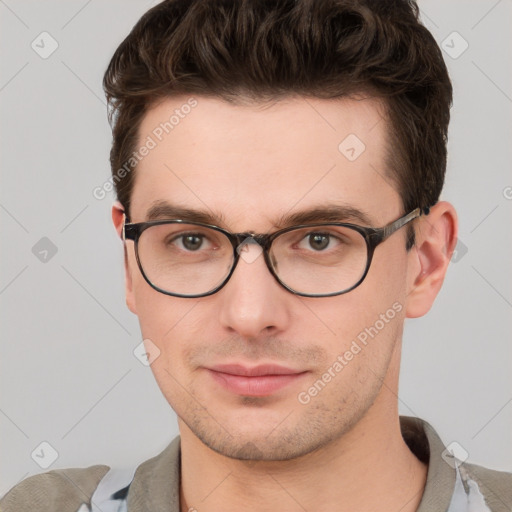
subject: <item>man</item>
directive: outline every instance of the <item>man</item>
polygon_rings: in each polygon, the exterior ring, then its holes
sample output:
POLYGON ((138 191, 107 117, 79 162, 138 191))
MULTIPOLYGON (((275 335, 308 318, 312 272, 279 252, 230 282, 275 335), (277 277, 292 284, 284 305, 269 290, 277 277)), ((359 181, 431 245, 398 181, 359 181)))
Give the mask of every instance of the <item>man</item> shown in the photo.
POLYGON ((417 7, 410 2, 317 0, 258 2, 170 0, 157 5, 144 16, 114 54, 103 83, 112 109, 113 137, 111 163, 118 199, 112 210, 113 223, 125 247, 126 299, 129 309, 138 316, 151 368, 165 397, 178 416, 180 434, 163 453, 123 475, 104 466, 51 472, 24 480, 1 500, 2 510, 108 510, 217 511, 245 510, 505 511, 512 505, 511 475, 441 458, 445 448, 431 426, 419 419, 399 418, 397 399, 403 320, 426 315, 441 287, 456 240, 458 219, 451 204, 439 201, 446 164, 446 144, 452 88, 436 41, 418 21, 417 7))

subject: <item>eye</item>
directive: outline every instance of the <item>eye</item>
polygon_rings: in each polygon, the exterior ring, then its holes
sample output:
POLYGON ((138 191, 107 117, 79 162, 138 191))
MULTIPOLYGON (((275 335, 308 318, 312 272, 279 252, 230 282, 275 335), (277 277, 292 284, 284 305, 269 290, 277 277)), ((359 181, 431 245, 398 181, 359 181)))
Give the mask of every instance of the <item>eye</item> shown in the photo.
POLYGON ((308 240, 309 245, 315 250, 322 250, 328 247, 330 241, 330 237, 329 235, 319 234, 315 234, 317 233, 309 235, 308 240))
POLYGON ((328 233, 313 232, 308 234, 299 242, 298 247, 302 249, 312 249, 315 251, 322 251, 330 246, 337 245, 341 242, 338 238, 328 233))
POLYGON ((202 236, 194 235, 185 235, 181 237, 183 246, 188 250, 195 251, 201 248, 201 247, 203 243, 203 238, 202 236))
POLYGON ((187 251, 196 252, 201 249, 207 249, 211 244, 207 242, 207 238, 203 235, 198 233, 186 233, 175 237, 169 241, 169 244, 174 244, 180 249, 187 251))

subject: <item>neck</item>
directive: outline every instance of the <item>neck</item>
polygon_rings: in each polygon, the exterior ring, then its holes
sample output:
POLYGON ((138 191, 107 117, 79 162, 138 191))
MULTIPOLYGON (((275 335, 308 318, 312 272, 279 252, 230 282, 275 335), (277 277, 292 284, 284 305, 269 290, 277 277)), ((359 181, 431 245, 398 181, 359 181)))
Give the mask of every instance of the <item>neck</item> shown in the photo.
MULTIPOLYGON (((365 416, 345 435, 319 450, 299 458, 287 461, 244 461, 227 458, 213 451, 202 443, 187 427, 180 422, 182 445, 182 467, 181 512, 207 510, 211 512, 252 511, 271 510, 280 502, 280 508, 291 512, 309 510, 332 510, 334 502, 339 512, 358 510, 378 511, 399 510, 403 512, 412 512, 417 509, 425 486, 427 467, 414 456, 402 439, 397 408, 383 403, 380 395, 365 416), (381 405, 387 405, 383 411, 381 405)), ((383 391, 391 396, 392 391, 383 391)))

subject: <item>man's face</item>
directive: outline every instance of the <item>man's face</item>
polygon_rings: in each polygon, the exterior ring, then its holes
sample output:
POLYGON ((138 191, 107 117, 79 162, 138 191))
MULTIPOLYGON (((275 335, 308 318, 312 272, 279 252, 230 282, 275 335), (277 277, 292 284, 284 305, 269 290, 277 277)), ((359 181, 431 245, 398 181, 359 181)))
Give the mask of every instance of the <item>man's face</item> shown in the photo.
MULTIPOLYGON (((279 285, 267 269, 263 257, 241 259, 229 282, 218 293, 202 298, 179 298, 159 293, 147 284, 136 265, 133 241, 127 241, 128 260, 127 303, 139 319, 143 337, 161 350, 151 367, 163 393, 179 417, 180 429, 190 431, 215 451, 231 457, 283 460, 309 453, 344 434, 366 414, 381 414, 392 402, 387 386, 395 388, 399 347, 409 284, 408 269, 409 256, 405 249, 405 229, 400 230, 376 249, 370 271, 362 284, 347 294, 322 298, 297 297, 279 285), (239 376, 254 370, 260 377, 239 376), (286 375, 268 376, 283 371, 286 375)), ((219 218, 215 223, 232 232, 268 233, 284 227, 279 222, 284 216, 333 205, 359 210, 372 226, 382 226, 402 215, 400 198, 384 167, 387 127, 377 100, 327 100, 290 98, 269 106, 233 106, 221 100, 198 96, 195 108, 182 108, 188 97, 166 99, 147 113, 140 128, 140 146, 151 138, 157 143, 137 166, 129 221, 143 222, 153 204, 164 201, 175 207, 201 211, 219 218), (182 113, 178 123, 166 134, 161 127, 177 109, 182 113)), ((351 216, 339 220, 365 225, 359 218, 351 216)))

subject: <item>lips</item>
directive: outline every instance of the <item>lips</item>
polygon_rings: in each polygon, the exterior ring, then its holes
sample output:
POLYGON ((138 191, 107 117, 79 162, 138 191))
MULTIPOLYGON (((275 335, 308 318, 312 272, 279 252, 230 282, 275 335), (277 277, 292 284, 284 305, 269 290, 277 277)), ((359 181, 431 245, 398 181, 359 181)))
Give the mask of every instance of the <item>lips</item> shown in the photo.
POLYGON ((219 384, 230 392, 241 395, 250 396, 268 396, 303 377, 308 372, 297 370, 274 364, 260 365, 254 367, 250 367, 238 364, 227 364, 225 365, 217 365, 207 369, 212 378, 219 384))

